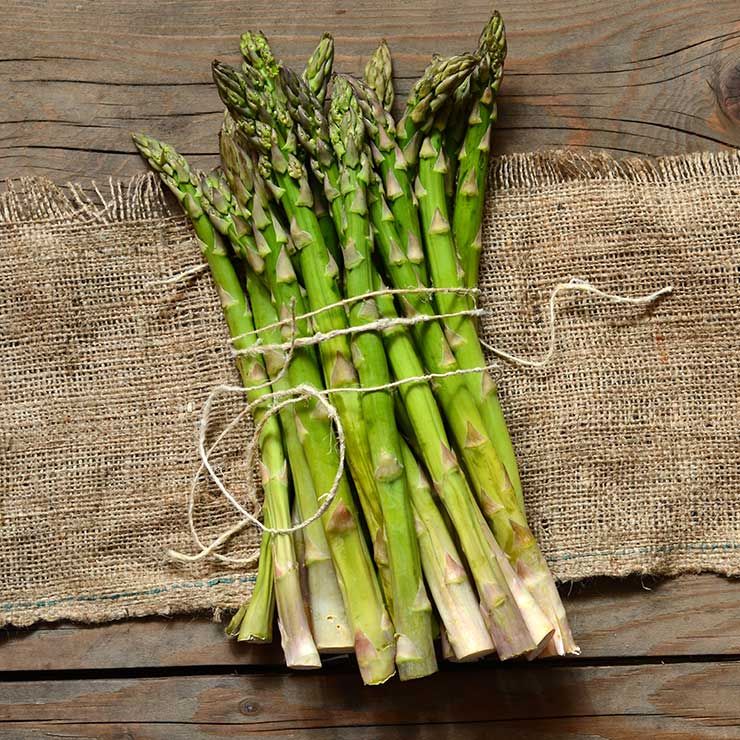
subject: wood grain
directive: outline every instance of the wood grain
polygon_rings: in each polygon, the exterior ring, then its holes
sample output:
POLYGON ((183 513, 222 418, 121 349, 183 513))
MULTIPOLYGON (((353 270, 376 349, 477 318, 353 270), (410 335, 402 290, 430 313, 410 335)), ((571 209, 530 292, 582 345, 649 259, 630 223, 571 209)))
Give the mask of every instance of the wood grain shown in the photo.
POLYGON ((139 679, 108 679, 6 683, 0 699, 0 722, 57 722, 213 724, 238 725, 243 733, 375 725, 405 725, 410 727, 455 721, 461 723, 544 721, 599 717, 645 717, 683 723, 701 737, 703 728, 740 728, 740 710, 737 699, 740 682, 740 663, 708 663, 638 666, 558 667, 545 672, 525 664, 451 670, 400 687, 396 681, 371 689, 362 687, 356 674, 206 676, 139 679))
MULTIPOLYGON (((239 32, 247 28, 264 29, 287 64, 300 65, 324 29, 337 37, 337 69, 356 74, 379 38, 386 36, 395 54, 397 86, 403 97, 433 51, 445 53, 472 47, 490 8, 488 0, 448 3, 426 0, 411 4, 377 0, 348 3, 320 0, 307 7, 301 2, 204 3, 191 0, 145 3, 136 0, 49 0, 41 13, 35 1, 17 0, 5 12, 0 34, 0 179, 43 173, 57 180, 123 177, 143 169, 128 138, 128 131, 142 129, 173 142, 202 167, 214 162, 220 105, 209 78, 212 57, 235 60, 239 32)), ((618 154, 664 154, 740 145, 740 12, 736 0, 662 0, 617 0, 611 3, 501 0, 498 4, 506 19, 510 46, 496 147, 500 153, 546 147, 600 147, 618 154)))
MULTIPOLYGON (((594 740, 601 738, 620 740, 649 737, 655 740, 696 740, 700 737, 706 740, 729 740, 740 737, 740 728, 723 724, 716 726, 697 725, 695 721, 663 716, 588 717, 587 726, 581 718, 552 719, 493 722, 447 722, 424 725, 390 725, 362 727, 316 728, 259 732, 259 740, 410 740, 485 740, 498 737, 514 737, 518 740, 594 740)), ((12 722, 0 725, 0 729, 15 740, 34 740, 56 738, 83 740, 198 740, 202 738, 233 738, 245 736, 244 727, 239 724, 178 723, 148 724, 138 722, 124 723, 67 723, 30 721, 21 723, 12 722)))
MULTIPOLYGON (((646 579, 598 579, 573 587, 565 604, 582 651, 581 660, 651 656, 740 655, 740 613, 738 609, 738 583, 717 576, 703 575, 664 580, 646 579)), ((278 646, 249 646, 224 639, 222 626, 204 618, 182 618, 135 620, 99 626, 87 626, 65 624, 31 629, 0 632, 0 671, 26 671, 248 665, 280 665, 282 657, 278 646)))

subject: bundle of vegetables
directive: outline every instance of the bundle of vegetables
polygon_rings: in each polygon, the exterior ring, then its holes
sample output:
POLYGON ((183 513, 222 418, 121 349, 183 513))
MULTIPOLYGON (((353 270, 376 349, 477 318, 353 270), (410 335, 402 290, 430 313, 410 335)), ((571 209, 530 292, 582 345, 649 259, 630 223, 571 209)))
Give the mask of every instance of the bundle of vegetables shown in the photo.
POLYGON ((213 77, 226 110, 220 136, 221 167, 208 175, 195 173, 173 148, 144 135, 134 135, 136 146, 176 196, 192 223, 222 303, 247 398, 257 404, 266 527, 284 530, 313 516, 327 491, 336 493, 322 517, 291 533, 264 534, 254 592, 226 630, 241 640, 270 641, 275 609, 287 665, 297 668, 317 668, 322 653, 354 651, 364 682, 378 685, 397 672, 403 681, 437 671, 434 639, 441 636, 445 656, 463 662, 496 652, 501 659, 577 652, 554 580, 527 523, 515 455, 478 336, 473 310, 491 137, 506 48, 502 18, 495 12, 484 28, 476 51, 446 58, 434 57, 410 94, 399 121, 394 121, 391 55, 384 41, 372 55, 362 80, 332 74, 333 41, 325 35, 300 75, 278 62, 263 34, 247 32, 241 38, 242 67, 213 62, 213 77), (308 394, 270 414, 276 395, 298 387, 324 393, 339 415, 348 468, 335 484, 340 461, 335 430, 316 396, 308 394))

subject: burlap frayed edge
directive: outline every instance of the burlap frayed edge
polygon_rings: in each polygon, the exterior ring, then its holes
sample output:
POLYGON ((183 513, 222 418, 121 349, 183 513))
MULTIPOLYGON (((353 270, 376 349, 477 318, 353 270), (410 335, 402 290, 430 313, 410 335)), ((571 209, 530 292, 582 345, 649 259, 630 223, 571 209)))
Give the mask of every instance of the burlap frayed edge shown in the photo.
MULTIPOLYGON (((648 183, 675 183, 682 180, 709 176, 740 177, 740 150, 700 153, 645 159, 634 158, 616 159, 605 151, 595 151, 584 154, 568 150, 552 150, 540 152, 518 153, 494 158, 491 167, 491 183, 494 188, 528 188, 559 184, 572 181, 601 179, 648 183)), ((0 225, 47 221, 114 223, 142 219, 160 218, 174 215, 158 176, 148 171, 118 182, 111 177, 103 189, 92 183, 88 193, 78 184, 57 185, 46 177, 25 177, 9 181, 7 190, 0 194, 0 225)))
POLYGON ((7 190, 0 194, 0 225, 15 225, 30 222, 62 221, 66 223, 95 223, 108 224, 166 217, 173 214, 165 198, 165 192, 156 173, 146 172, 119 182, 110 177, 106 185, 101 188, 93 182, 87 193, 80 184, 68 183, 62 188, 45 177, 25 177, 9 181, 7 190))
POLYGON ((553 150, 540 152, 517 153, 493 159, 490 176, 492 187, 510 189, 540 187, 581 180, 621 180, 630 182, 674 184, 681 181, 706 177, 740 177, 740 150, 696 153, 647 159, 637 158, 616 159, 605 151, 594 151, 587 153, 580 153, 569 150, 553 150))

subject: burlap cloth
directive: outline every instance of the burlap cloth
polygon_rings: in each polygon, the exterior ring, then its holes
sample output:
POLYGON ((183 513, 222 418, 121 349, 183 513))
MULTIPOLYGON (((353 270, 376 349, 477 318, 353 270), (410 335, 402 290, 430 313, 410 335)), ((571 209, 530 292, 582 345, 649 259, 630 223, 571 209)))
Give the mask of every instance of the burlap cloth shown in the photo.
MULTIPOLYGON (((618 306, 593 296, 567 296, 559 300, 557 354, 546 370, 526 370, 502 364, 499 375, 503 400, 521 462, 528 510, 539 540, 558 578, 637 573, 667 574, 702 570, 740 574, 740 159, 736 153, 617 163, 607 157, 554 154, 515 155, 495 162, 486 232, 482 286, 487 339, 499 347, 525 355, 541 355, 546 345, 546 303, 554 284, 578 276, 605 290, 629 295, 646 294, 671 283, 676 292, 652 307, 618 306)), ((155 181, 147 177, 103 194, 103 208, 41 180, 18 182, 0 201, 0 622, 18 625, 63 618, 91 621, 234 606, 249 594, 253 573, 209 561, 191 565, 173 564, 164 557, 165 548, 193 551, 186 525, 185 496, 196 467, 196 426, 204 399, 216 383, 236 380, 216 297, 206 272, 172 285, 161 281, 199 263, 199 252, 184 217, 168 208, 155 181)), ((237 520, 236 516, 208 486, 199 488, 195 521, 206 540, 237 520)), ((241 462, 246 429, 217 461, 233 485, 249 474, 241 462)), ((241 556, 254 551, 257 536, 250 529, 227 549, 241 556)), ((238 407, 234 400, 220 406, 222 421, 238 407)))

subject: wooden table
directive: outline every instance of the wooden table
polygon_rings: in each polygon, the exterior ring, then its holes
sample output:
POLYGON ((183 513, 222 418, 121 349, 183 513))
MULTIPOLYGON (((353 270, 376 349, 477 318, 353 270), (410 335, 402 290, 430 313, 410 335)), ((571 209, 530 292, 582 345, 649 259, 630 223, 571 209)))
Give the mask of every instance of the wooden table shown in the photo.
MULTIPOLYGON (((362 689, 352 664, 339 657, 319 673, 293 675, 280 666, 277 650, 238 646, 223 639, 221 628, 204 617, 141 620, 94 627, 66 624, 0 633, 0 736, 11 738, 154 738, 233 737, 254 732, 265 738, 477 738, 512 732, 515 737, 740 738, 740 587, 730 581, 704 574, 662 581, 647 577, 624 581, 601 579, 565 588, 567 606, 584 655, 570 660, 507 665, 445 666, 437 676, 411 684, 362 689)), ((233 60, 238 33, 247 27, 264 29, 288 63, 300 63, 324 29, 336 35, 338 69, 357 73, 379 37, 386 36, 395 54, 398 90, 404 95, 433 50, 443 53, 471 47, 490 6, 484 1, 393 3, 376 0, 354 3, 324 0, 307 3, 104 0, 10 0, 0 28, 0 179, 42 174, 60 182, 124 177, 143 169, 126 132, 143 129, 172 141, 201 166, 213 163, 221 107, 210 83, 209 62, 215 56, 233 60)), ((500 153, 544 147, 604 148, 616 154, 665 154, 740 146, 740 4, 735 0, 615 0, 606 4, 583 0, 501 0, 511 45, 495 147, 500 153)))

